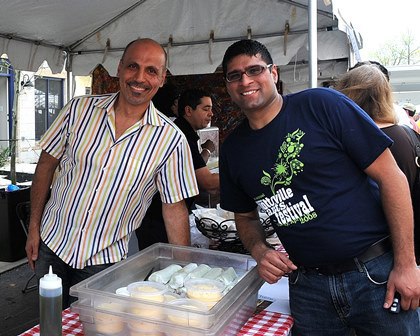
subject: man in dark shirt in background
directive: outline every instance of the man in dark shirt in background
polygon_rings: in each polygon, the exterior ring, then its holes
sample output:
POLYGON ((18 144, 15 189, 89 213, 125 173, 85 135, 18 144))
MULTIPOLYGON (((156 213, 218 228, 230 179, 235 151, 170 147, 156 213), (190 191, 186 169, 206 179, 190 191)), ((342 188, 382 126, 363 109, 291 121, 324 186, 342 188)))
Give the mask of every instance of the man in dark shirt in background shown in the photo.
MULTIPOLYGON (((212 100, 210 94, 201 89, 191 89, 182 93, 178 101, 178 117, 174 122, 186 136, 191 152, 197 181, 199 188, 211 194, 219 193, 219 173, 211 173, 206 164, 210 155, 215 149, 214 144, 209 140, 201 145, 201 152, 198 143, 199 138, 197 131, 207 127, 210 123, 213 115, 212 110, 212 100)), ((162 214, 162 204, 158 193, 156 194, 151 204, 141 225, 136 231, 139 251, 157 242, 168 242, 166 231, 164 225, 162 214)), ((187 206, 190 211, 193 206, 194 199, 190 198, 185 200, 187 206)))

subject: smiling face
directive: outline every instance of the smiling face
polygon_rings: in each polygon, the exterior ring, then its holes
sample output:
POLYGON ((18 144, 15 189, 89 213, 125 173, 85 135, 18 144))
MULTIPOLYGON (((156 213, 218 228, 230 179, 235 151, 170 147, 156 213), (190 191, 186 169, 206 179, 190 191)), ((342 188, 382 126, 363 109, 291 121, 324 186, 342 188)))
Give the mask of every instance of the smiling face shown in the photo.
POLYGON ((166 74, 165 59, 164 51, 159 44, 151 40, 140 40, 132 43, 127 49, 118 66, 118 73, 120 88, 120 95, 119 99, 122 104, 130 106, 141 107, 147 108, 152 98, 160 87, 163 86, 166 74))
POLYGON ((213 115, 212 108, 212 101, 210 97, 205 96, 200 99, 200 103, 199 103, 194 110, 190 105, 185 108, 185 113, 184 118, 189 122, 193 129, 197 131, 206 127, 211 121, 213 115))
POLYGON ((266 62, 264 62, 259 54, 255 56, 250 56, 243 54, 231 59, 227 64, 226 73, 236 72, 237 71, 243 73, 241 80, 226 83, 227 90, 233 102, 237 104, 245 114, 261 112, 275 100, 277 99, 278 95, 277 89, 275 84, 278 80, 277 67, 272 65, 271 70, 267 68, 258 75, 254 76, 249 76, 243 72, 251 66, 258 65, 267 66, 266 62))

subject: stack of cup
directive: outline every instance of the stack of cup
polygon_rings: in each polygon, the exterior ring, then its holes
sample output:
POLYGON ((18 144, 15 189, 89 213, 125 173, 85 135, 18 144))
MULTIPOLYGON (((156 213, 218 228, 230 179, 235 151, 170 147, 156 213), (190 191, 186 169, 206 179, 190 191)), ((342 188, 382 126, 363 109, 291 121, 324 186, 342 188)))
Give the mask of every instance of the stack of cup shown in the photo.
MULTIPOLYGON (((131 297, 139 299, 144 302, 137 302, 132 304, 129 310, 134 315, 150 319, 159 320, 163 319, 163 313, 161 308, 152 303, 161 303, 165 302, 165 293, 168 288, 164 285, 159 283, 148 281, 133 282, 126 287, 131 297)), ((158 325, 153 323, 137 321, 131 321, 128 323, 131 335, 157 335, 161 334, 157 330, 158 325)))
POLYGON ((199 301, 193 299, 185 298, 181 298, 169 302, 168 307, 177 307, 173 309, 168 309, 167 317, 170 322, 180 325, 190 327, 197 327, 206 328, 208 323, 206 315, 202 314, 208 311, 207 306, 203 303, 199 301), (183 309, 177 309, 179 308, 185 308, 183 309))
POLYGON ((225 286, 222 282, 217 280, 200 278, 186 280, 185 286, 187 297, 193 299, 197 300, 206 304, 209 310, 222 298, 225 286))
POLYGON ((112 302, 107 303, 102 303, 97 306, 95 312, 95 324, 97 333, 103 335, 118 335, 123 332, 124 328, 124 323, 122 319, 118 316, 113 314, 113 312, 123 310, 120 304, 112 302), (106 312, 109 311, 109 313, 106 312))

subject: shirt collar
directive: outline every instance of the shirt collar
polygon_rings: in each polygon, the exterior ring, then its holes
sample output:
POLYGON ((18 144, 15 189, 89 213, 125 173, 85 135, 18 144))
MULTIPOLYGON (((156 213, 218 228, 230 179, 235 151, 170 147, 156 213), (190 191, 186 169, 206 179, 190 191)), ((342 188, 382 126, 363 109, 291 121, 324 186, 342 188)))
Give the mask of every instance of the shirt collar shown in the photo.
MULTIPOLYGON (((147 109, 143 118, 140 122, 142 125, 149 124, 153 126, 163 126, 164 124, 162 119, 159 115, 157 110, 151 101, 147 109)), ((104 99, 98 101, 95 105, 96 107, 104 109, 109 116, 112 113, 114 104, 118 97, 119 92, 108 95, 104 95, 104 99)))

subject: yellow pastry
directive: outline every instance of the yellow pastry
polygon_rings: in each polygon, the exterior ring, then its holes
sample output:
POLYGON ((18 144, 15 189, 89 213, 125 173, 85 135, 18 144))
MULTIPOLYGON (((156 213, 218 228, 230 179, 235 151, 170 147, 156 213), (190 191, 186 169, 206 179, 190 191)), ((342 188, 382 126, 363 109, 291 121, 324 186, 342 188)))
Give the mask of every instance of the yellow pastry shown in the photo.
MULTIPOLYGON (((103 334, 112 335, 118 334, 120 332, 124 329, 124 324, 120 317, 116 316, 111 313, 108 313, 96 311, 95 314, 95 321, 96 331, 103 334)), ((121 305, 116 303, 104 303, 97 306, 98 309, 109 310, 110 312, 117 311, 121 311, 121 305)))

